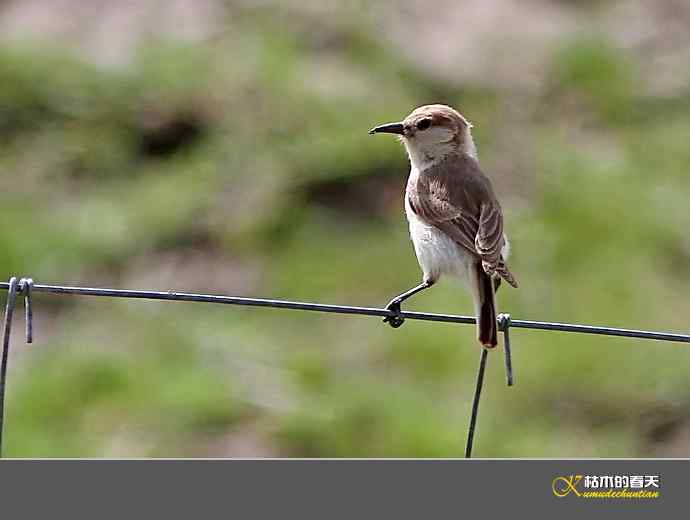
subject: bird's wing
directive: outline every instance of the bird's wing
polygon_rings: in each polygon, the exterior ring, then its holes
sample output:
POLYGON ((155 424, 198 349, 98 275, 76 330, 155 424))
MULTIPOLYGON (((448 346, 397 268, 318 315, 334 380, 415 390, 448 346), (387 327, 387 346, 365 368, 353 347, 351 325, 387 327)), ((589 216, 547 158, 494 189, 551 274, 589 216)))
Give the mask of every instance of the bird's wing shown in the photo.
POLYGON ((503 218, 500 206, 496 201, 481 202, 479 209, 479 221, 478 230, 474 242, 477 253, 484 259, 489 261, 498 259, 504 244, 503 229, 503 218))
POLYGON ((470 157, 462 156, 447 159, 432 169, 424 172, 408 185, 407 194, 410 207, 423 221, 440 229, 462 247, 482 261, 485 270, 490 274, 498 274, 512 285, 517 285, 506 266, 501 254, 505 241, 503 233, 503 218, 501 208, 494 194, 489 180, 481 171, 476 161, 470 157))
POLYGON ((442 230, 456 242, 472 254, 476 254, 474 242, 478 227, 478 218, 466 208, 458 204, 454 204, 452 195, 454 191, 459 188, 450 178, 442 175, 430 175, 426 173, 418 178, 416 182, 408 186, 407 195, 411 210, 426 223, 442 230))
POLYGON ((508 268, 502 255, 502 250, 505 243, 505 237, 503 231, 503 221, 502 212, 500 206, 496 200, 492 203, 485 203, 480 206, 479 228, 475 240, 475 247, 482 260, 482 264, 485 271, 491 275, 495 273, 505 280, 512 286, 517 288, 518 284, 516 280, 508 268))

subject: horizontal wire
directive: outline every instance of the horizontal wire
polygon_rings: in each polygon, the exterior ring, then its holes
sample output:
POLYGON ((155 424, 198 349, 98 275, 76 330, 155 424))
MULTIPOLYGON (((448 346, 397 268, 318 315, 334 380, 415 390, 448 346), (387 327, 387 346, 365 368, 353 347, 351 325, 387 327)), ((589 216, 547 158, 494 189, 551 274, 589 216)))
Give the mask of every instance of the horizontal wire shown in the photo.
MULTIPOLYGON (((288 309, 332 313, 386 317, 396 315, 391 311, 380 308, 324 304, 282 300, 188 293, 171 291, 167 292, 102 288, 77 287, 33 284, 32 293, 46 293, 106 297, 213 303, 220 304, 288 309)), ((690 335, 674 333, 563 323, 510 319, 510 327, 518 328, 626 337, 686 343, 690 343, 690 335)), ((402 316, 407 319, 440 322, 470 324, 476 323, 476 319, 471 316, 440 314, 421 312, 403 311, 402 316)), ((9 283, 0 281, 0 290, 9 290, 9 283)))

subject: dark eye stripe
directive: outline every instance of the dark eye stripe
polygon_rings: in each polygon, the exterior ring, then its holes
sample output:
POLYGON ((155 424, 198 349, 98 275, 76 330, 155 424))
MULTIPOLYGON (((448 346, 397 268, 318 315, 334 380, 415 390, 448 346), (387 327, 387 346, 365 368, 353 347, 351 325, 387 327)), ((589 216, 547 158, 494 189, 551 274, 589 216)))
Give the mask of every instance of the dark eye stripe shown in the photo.
POLYGON ((424 130, 428 129, 431 125, 431 123, 432 123, 430 118, 425 118, 416 123, 416 128, 419 130, 424 130))

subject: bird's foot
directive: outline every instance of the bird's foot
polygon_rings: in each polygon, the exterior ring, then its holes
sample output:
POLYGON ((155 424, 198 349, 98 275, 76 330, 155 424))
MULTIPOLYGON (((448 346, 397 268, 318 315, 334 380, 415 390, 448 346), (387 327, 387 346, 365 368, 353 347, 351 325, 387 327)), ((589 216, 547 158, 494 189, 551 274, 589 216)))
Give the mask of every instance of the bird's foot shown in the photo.
POLYGON ((386 316, 383 320, 384 323, 388 323, 391 327, 396 328, 400 327, 404 322, 404 318, 402 314, 400 306, 402 302, 396 298, 389 302, 385 308, 385 309, 394 313, 394 315, 390 316, 386 316))

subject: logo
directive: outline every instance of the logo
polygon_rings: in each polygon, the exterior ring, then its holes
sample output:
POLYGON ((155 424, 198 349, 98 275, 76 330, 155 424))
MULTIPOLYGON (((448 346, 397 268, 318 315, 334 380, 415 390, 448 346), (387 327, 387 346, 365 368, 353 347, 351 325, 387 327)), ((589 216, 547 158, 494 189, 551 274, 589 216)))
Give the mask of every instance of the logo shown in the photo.
POLYGON ((552 492, 556 497, 561 498, 569 496, 586 499, 657 499, 660 495, 660 475, 569 475, 555 477, 552 482, 552 492))

